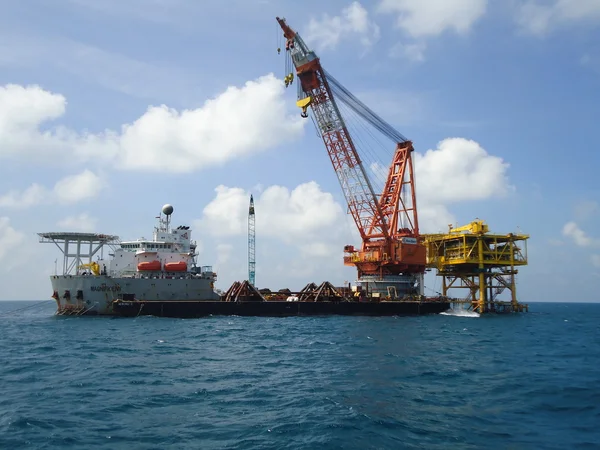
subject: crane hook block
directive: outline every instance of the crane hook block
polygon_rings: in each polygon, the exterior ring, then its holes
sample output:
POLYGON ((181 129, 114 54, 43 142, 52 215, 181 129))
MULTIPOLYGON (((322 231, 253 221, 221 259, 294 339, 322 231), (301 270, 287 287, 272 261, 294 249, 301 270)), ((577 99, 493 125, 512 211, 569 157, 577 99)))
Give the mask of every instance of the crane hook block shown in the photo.
POLYGON ((302 109, 301 117, 306 118, 308 117, 307 110, 308 106, 310 106, 312 102, 312 97, 308 96, 297 101, 297 106, 302 109))
POLYGON ((281 48, 277 48, 277 53, 280 54, 281 50, 281 48))

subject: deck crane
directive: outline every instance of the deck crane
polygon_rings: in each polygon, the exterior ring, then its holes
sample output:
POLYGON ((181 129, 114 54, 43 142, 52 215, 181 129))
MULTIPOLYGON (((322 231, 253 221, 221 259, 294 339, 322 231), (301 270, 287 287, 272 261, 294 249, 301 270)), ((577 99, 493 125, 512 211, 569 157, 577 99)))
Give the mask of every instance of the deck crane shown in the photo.
POLYGON ((412 158, 413 144, 360 101, 330 74, 324 70, 317 55, 309 49, 299 34, 287 25, 285 19, 277 17, 285 42, 286 68, 285 86, 294 83, 293 64, 299 84, 297 106, 302 109, 302 117, 308 117, 308 108, 311 108, 318 133, 322 138, 344 194, 350 212, 356 224, 362 240, 361 250, 347 244, 344 248, 344 265, 357 267, 359 283, 368 285, 368 291, 395 298, 414 294, 423 295, 423 277, 426 267, 426 248, 420 240, 412 158), (381 133, 395 143, 395 150, 382 193, 377 197, 336 101, 337 99, 381 133))

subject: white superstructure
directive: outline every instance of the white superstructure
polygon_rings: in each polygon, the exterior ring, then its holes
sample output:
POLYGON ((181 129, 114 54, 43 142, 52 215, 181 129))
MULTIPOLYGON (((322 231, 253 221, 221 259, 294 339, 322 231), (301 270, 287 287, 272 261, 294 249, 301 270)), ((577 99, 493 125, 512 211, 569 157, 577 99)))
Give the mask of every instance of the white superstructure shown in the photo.
POLYGON ((41 242, 55 243, 63 253, 63 273, 51 275, 53 295, 57 302, 58 314, 112 314, 112 301, 118 298, 167 301, 172 300, 217 300, 221 297, 214 289, 216 275, 210 266, 197 266, 196 242, 191 240, 191 230, 186 225, 172 229, 170 222, 173 209, 172 205, 165 205, 157 218, 158 223, 154 230, 152 239, 143 238, 133 241, 120 241, 118 236, 92 233, 52 232, 39 234, 41 242))

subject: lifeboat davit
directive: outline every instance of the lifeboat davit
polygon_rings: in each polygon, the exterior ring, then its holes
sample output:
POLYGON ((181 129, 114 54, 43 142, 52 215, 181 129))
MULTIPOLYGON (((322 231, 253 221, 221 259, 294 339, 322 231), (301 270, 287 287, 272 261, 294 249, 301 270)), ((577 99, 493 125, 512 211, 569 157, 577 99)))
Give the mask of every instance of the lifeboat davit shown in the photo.
POLYGON ((137 267, 138 271, 160 271, 161 269, 161 262, 157 260, 153 260, 155 261, 146 261, 138 263, 137 267))
POLYGON ((176 272, 183 271, 187 271, 187 263, 184 261, 181 261, 177 262, 169 262, 165 263, 165 271, 172 271, 176 272))

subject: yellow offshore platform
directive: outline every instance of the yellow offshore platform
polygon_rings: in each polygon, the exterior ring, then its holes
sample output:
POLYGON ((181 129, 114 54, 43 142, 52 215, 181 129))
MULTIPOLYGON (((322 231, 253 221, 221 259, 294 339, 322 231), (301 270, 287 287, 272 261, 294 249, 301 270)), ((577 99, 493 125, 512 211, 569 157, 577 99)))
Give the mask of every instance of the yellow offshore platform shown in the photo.
POLYGON ((449 289, 468 289, 468 295, 463 299, 454 302, 468 304, 470 309, 479 313, 496 312, 519 312, 528 311, 528 305, 518 303, 516 293, 515 276, 518 272, 516 267, 527 265, 527 243, 528 235, 510 233, 505 235, 491 234, 487 225, 481 220, 475 220, 467 225, 455 228, 450 224, 448 234, 430 234, 422 235, 427 248, 427 267, 437 270, 437 275, 442 277, 442 294, 447 297, 449 289), (500 301, 495 299, 506 289, 511 293, 511 301, 500 301))

